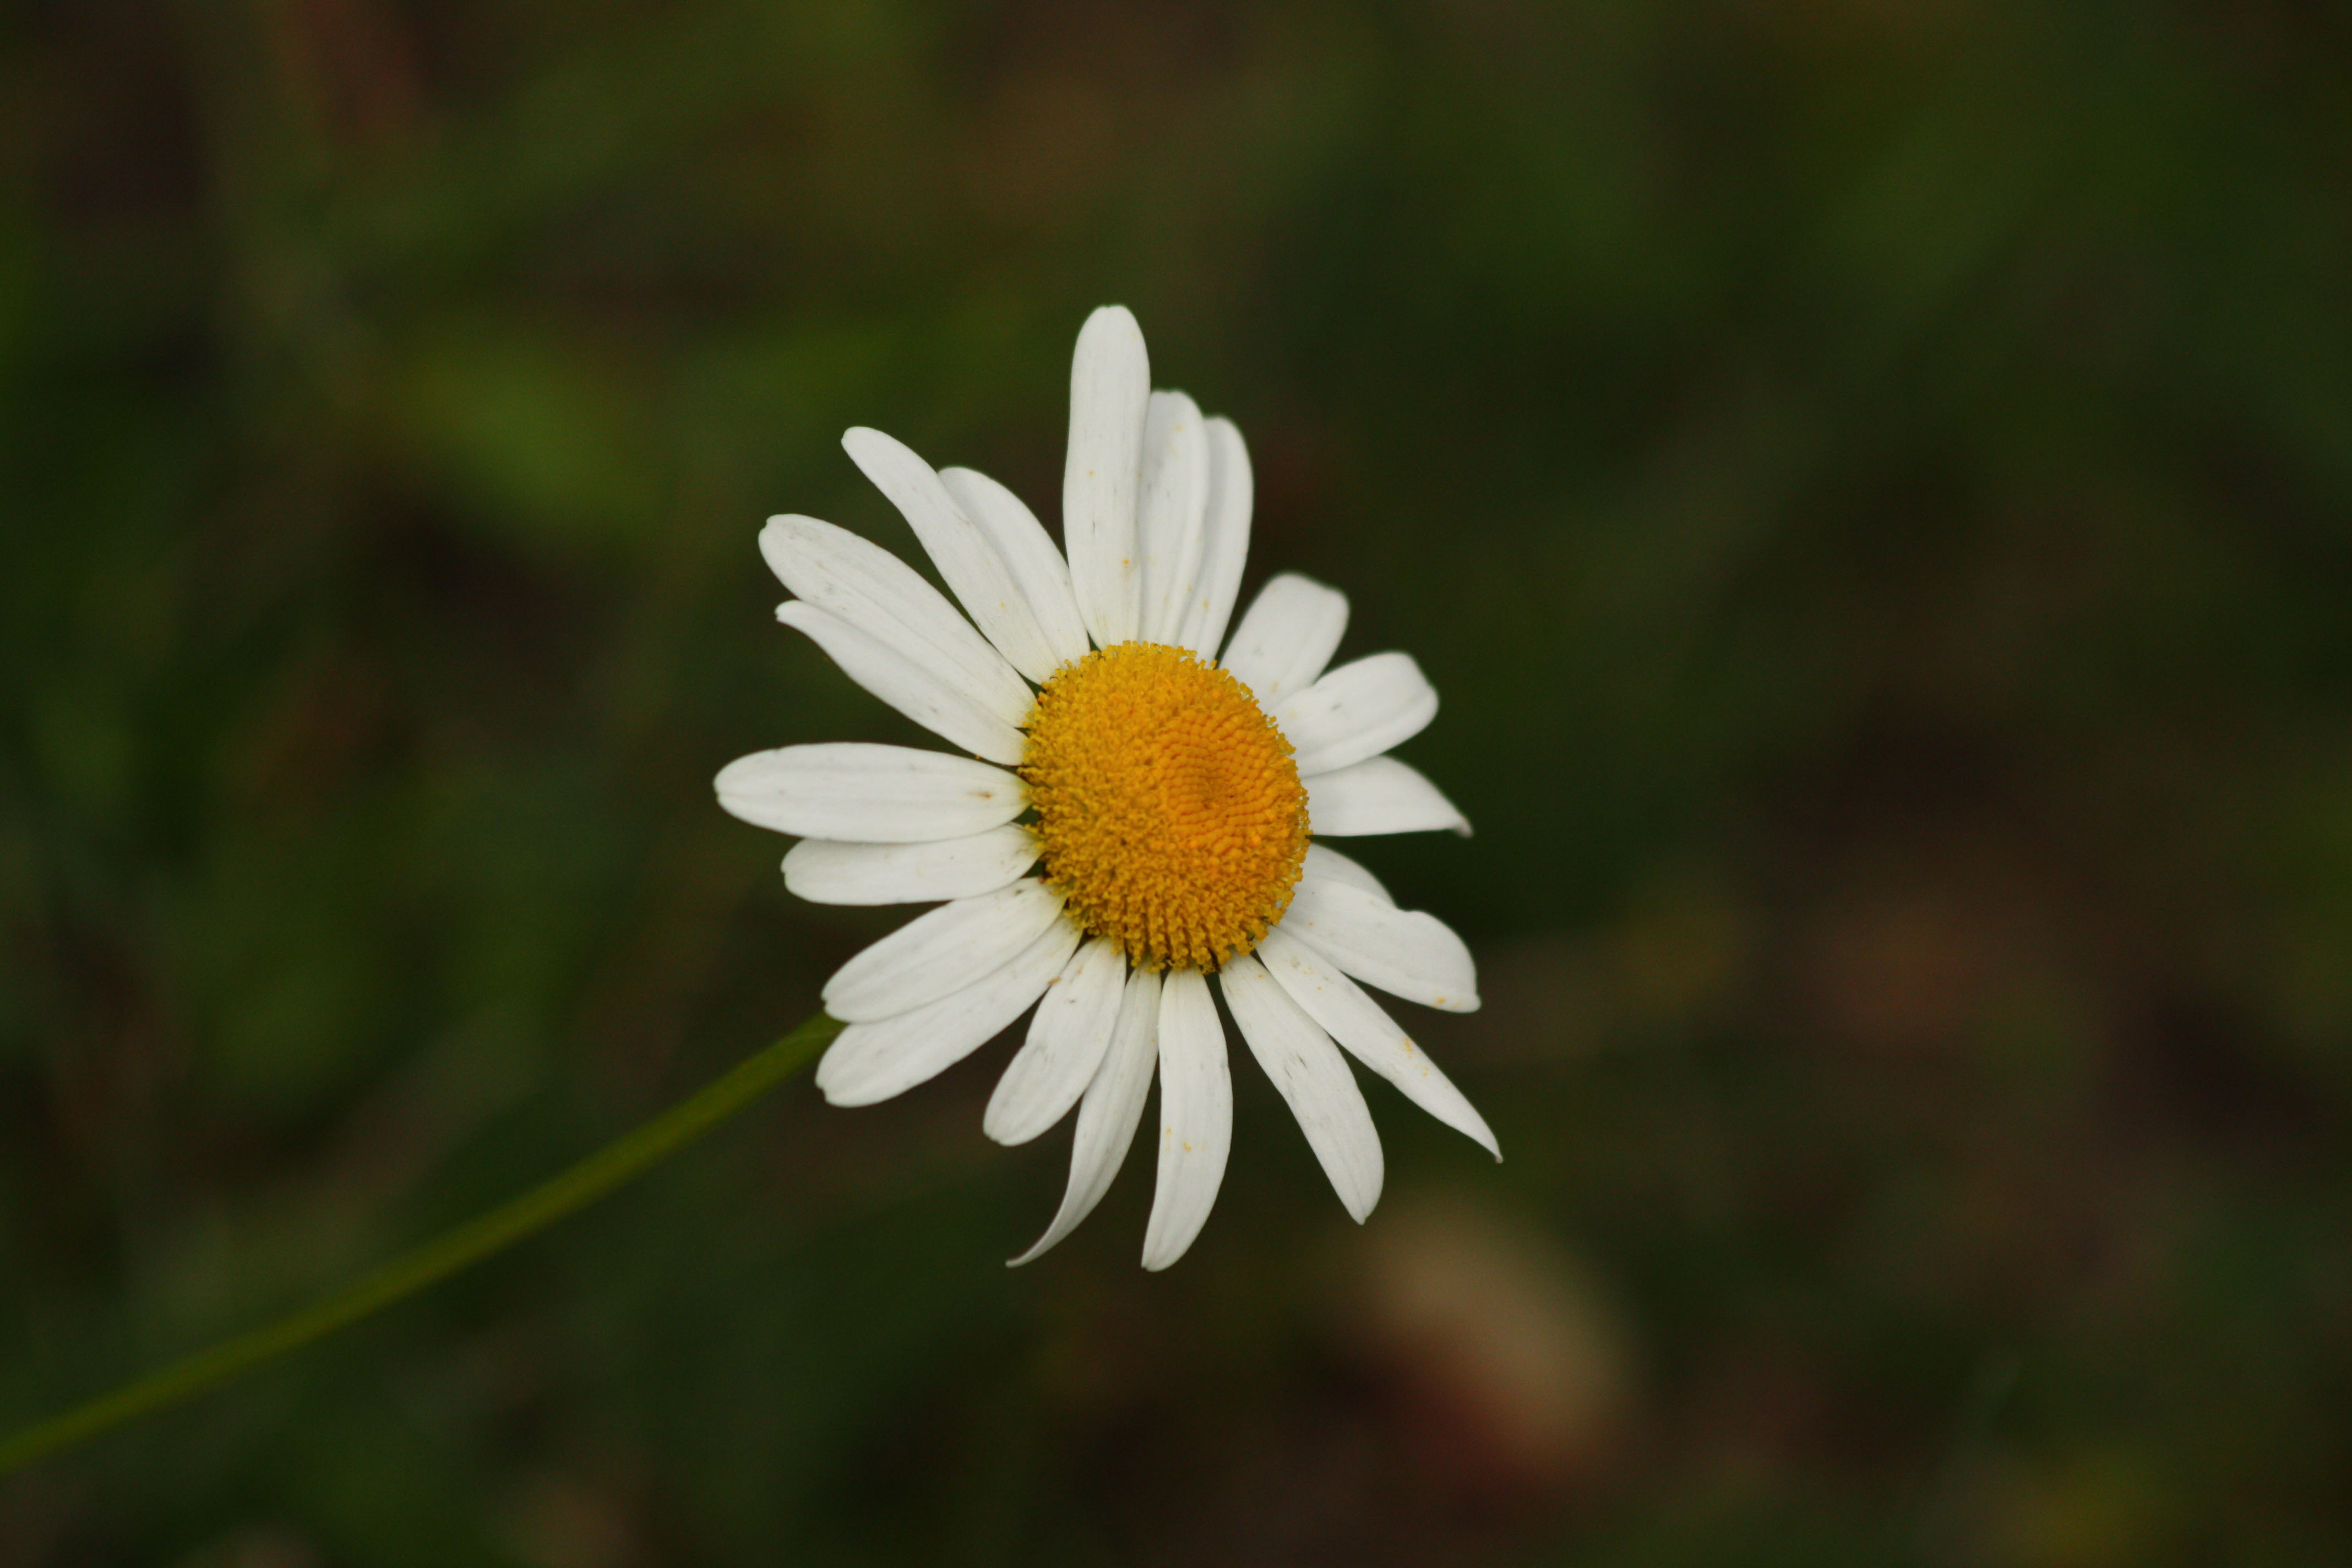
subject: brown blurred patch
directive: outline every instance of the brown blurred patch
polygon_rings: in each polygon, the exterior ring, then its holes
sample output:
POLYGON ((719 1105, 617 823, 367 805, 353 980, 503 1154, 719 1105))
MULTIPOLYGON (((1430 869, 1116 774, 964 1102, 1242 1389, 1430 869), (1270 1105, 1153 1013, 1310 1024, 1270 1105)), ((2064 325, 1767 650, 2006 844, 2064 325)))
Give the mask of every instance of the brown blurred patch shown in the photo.
POLYGON ((2142 1452, 2119 1445, 2030 1459, 2016 1453, 1990 1466, 1982 1486, 1980 1531, 1986 1560, 2028 1568, 2121 1568, 2151 1562, 2185 1560, 2178 1489, 2142 1452))
POLYGON ((575 1476, 546 1470, 526 1479, 508 1505, 501 1534, 509 1550, 530 1568, 620 1568, 645 1560, 628 1511, 610 1489, 592 1485, 575 1476))
POLYGON ((1679 1444, 1720 1485, 1735 1489, 1769 1488, 1839 1447, 1833 1436, 1840 1424, 1837 1398, 1821 1358, 1784 1334, 1750 1328, 1709 1347, 1689 1381, 1677 1414, 1679 1444))
POLYGON ((1099 186, 1118 167, 1123 149, 1115 102, 1107 84, 1074 74, 1024 72, 996 82, 980 110, 961 164, 969 205, 976 216, 1023 226, 1071 208, 1099 186))
POLYGON ((268 46, 288 85, 308 112, 320 120, 339 142, 365 145, 410 134, 424 120, 425 101, 411 39, 398 10, 366 0, 296 0, 292 5, 262 8, 271 24, 268 46))
POLYGON ((1969 1040, 2000 997, 2028 977, 2064 964, 2073 945, 2053 867, 2010 831, 1953 814, 1924 822, 1897 812, 1898 821, 1859 825, 1813 870, 1817 889, 1792 922, 1790 977, 1811 1033, 1843 1047, 1901 1058, 1948 1054, 1969 1040))
POLYGON ((269 814, 273 820, 301 822, 333 807, 353 784, 384 763, 396 725, 393 689, 384 672, 343 648, 327 648, 291 667, 220 752, 222 783, 245 806, 269 814))
POLYGON ((1948 888, 1891 884, 1843 889, 1819 915, 1808 942, 1810 996, 1828 1034, 1847 1045, 1908 1054, 1949 1047, 1961 1037, 1982 1005, 1988 975, 1996 968, 2002 932, 2001 910, 1975 905, 1948 888))
POLYGON ((1377 1379, 1420 1464, 1419 1481, 1443 1497, 1492 1506, 1526 1505, 1582 1493, 1607 1479, 1622 1456, 1634 1405, 1634 1371, 1628 1338, 1603 1290, 1587 1268, 1547 1236, 1461 1197, 1430 1197, 1385 1213, 1356 1239, 1340 1333, 1377 1379))
POLYGON ((1175 126, 1195 118, 1192 101, 1217 85, 1216 71, 1230 48, 1222 18, 1207 8, 1102 7, 1045 2, 1000 7, 984 28, 964 42, 966 79, 986 84, 962 136, 961 164, 965 205, 981 222, 1010 227, 1063 228, 1084 216, 1097 197, 1153 160, 1175 126))

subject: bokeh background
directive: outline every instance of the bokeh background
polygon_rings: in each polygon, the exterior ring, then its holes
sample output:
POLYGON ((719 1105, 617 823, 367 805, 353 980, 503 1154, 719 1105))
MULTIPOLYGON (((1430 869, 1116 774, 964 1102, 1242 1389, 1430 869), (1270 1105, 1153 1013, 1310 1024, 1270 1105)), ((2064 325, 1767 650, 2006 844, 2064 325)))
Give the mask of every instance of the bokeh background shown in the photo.
POLYGON ((615 1200, 296 1361, 0 1485, 0 1563, 238 1567, 828 1563, 2324 1564, 2352 1561, 2352 35, 2337 8, 2276 0, 1111 5, 886 0, 48 0, 0 17, 0 1422, 26 1421, 318 1292, 564 1165, 796 1023, 829 970, 898 917, 797 906, 775 870, 783 844, 717 811, 710 775, 754 748, 911 733, 773 619, 759 521, 803 510, 912 550, 835 444, 856 423, 1002 477, 1055 517, 1071 340, 1098 302, 1138 310, 1158 379, 1239 420, 1261 477, 1252 578, 1303 569, 1353 595, 1349 652, 1409 647, 1446 700, 1408 753, 1469 810, 1478 837, 1369 842, 1368 862, 1474 941, 1489 1005, 1423 1035, 1500 1131, 1503 1166, 1371 1086, 1391 1162, 1381 1210, 1349 1226, 1274 1094, 1244 1062, 1231 1174, 1202 1242, 1164 1277, 1139 1270, 1146 1163, 1046 1261, 1008 1273, 1058 1198, 1067 1134, 1007 1152, 979 1131, 1003 1043, 899 1101, 840 1112, 800 1081, 615 1200))

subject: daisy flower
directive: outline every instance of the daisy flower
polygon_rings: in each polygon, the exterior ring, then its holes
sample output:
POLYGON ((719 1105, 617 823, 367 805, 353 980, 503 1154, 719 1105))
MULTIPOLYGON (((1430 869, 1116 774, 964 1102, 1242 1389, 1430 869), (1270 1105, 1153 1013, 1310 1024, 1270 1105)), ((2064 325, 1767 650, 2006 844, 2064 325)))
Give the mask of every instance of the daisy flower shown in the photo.
POLYGON ((1351 1217, 1365 1219, 1384 1181, 1379 1135, 1340 1047, 1437 1118, 1500 1154, 1486 1122, 1360 983, 1432 1008, 1476 1008, 1475 967, 1463 941, 1431 914, 1400 909, 1372 874, 1323 839, 1469 826, 1426 777, 1385 753, 1432 721, 1438 698, 1411 657, 1388 651, 1328 668, 1348 621, 1343 595, 1295 574, 1274 577, 1227 637, 1248 546, 1254 485, 1242 437, 1181 392, 1151 391, 1144 338, 1127 309, 1108 306, 1088 318, 1075 351, 1063 512, 1066 558, 1018 497, 977 471, 933 468, 888 435, 856 427, 843 437, 847 455, 904 515, 965 614, 894 554, 843 529, 803 515, 771 518, 759 543, 791 594, 777 617, 810 636, 851 679, 963 753, 858 742, 797 745, 742 757, 717 775, 719 802, 743 821, 802 837, 782 861, 788 889, 831 904, 940 903, 846 963, 822 989, 825 1011, 845 1023, 814 1076, 835 1105, 874 1104, 938 1075, 1036 1006, 1024 1040, 989 1101, 983 1130, 1006 1145, 1034 1139, 1076 1108, 1069 1184, 1058 1214, 1023 1263, 1061 1241, 1104 1195, 1138 1129, 1156 1066, 1160 1086, 1157 1184, 1142 1264, 1165 1268, 1188 1249, 1213 1207, 1231 1147, 1232 1083, 1212 977, 1244 1039, 1288 1105, 1351 1217))

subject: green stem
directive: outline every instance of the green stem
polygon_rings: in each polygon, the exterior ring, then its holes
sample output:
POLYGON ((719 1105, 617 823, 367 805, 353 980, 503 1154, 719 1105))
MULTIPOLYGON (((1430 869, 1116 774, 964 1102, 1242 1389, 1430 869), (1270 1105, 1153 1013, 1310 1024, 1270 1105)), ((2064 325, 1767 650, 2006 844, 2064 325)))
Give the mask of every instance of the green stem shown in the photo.
POLYGON ((335 1296, 269 1325, 224 1341, 0 1442, 0 1475, 5 1475, 151 1412, 179 1403, 351 1324, 496 1253, 594 1201, 700 1137, 801 1068, 841 1031, 842 1023, 820 1013, 696 1094, 542 1184, 390 1262, 335 1296))

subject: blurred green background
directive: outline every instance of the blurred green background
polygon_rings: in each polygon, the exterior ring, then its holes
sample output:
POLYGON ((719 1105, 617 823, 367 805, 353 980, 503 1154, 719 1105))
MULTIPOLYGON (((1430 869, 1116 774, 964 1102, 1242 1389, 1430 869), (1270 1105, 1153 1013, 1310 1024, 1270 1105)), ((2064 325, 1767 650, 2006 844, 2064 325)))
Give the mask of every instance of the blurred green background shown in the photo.
POLYGON ((1381 1212, 1350 1226, 1273 1092, 1244 1064, 1231 1174, 1202 1242, 1168 1275, 1139 1271, 1146 1162, 1057 1253, 1008 1274, 1058 1199, 1067 1133, 1005 1152, 979 1131, 1003 1044, 899 1101, 841 1112, 800 1082, 614 1201, 299 1360, 0 1485, 0 1563, 259 1567, 803 1563, 2324 1564, 2352 1558, 2352 21, 2295 0, 2052 5, 1977 0, 1186 6, 721 0, 48 0, 0 16, 0 1425, 27 1420, 312 1295, 563 1165, 799 1021, 829 969, 902 916, 789 900, 774 838, 717 811, 711 774, 754 748, 911 733, 773 619, 759 521, 804 510, 911 552, 912 538, 835 445, 857 423, 1001 477, 1055 517, 1071 341, 1095 304, 1135 307, 1163 384, 1238 419, 1261 477, 1251 579, 1302 569, 1353 595, 1349 652, 1410 647, 1447 704, 1408 752, 1471 813, 1478 837, 1368 842, 1364 858, 1473 940, 1489 1005, 1424 1034, 1501 1134, 1501 1167, 1374 1085, 1391 1168, 1381 1212))

